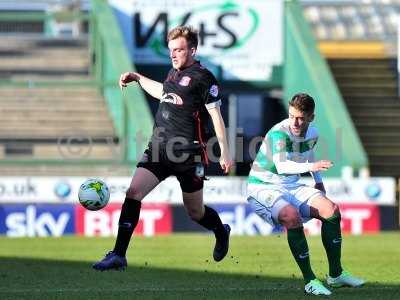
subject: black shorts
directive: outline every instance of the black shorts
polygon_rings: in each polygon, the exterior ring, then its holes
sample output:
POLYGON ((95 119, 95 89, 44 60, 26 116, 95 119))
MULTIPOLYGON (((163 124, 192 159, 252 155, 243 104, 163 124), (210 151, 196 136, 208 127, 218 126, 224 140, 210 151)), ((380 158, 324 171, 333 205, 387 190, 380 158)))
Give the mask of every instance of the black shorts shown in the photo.
POLYGON ((205 166, 201 159, 201 150, 198 146, 191 149, 180 149, 168 150, 163 147, 156 149, 150 145, 145 151, 141 160, 137 165, 137 168, 141 167, 146 169, 153 173, 157 177, 160 182, 170 176, 175 176, 179 182, 183 192, 190 193, 203 189, 205 174, 205 166))

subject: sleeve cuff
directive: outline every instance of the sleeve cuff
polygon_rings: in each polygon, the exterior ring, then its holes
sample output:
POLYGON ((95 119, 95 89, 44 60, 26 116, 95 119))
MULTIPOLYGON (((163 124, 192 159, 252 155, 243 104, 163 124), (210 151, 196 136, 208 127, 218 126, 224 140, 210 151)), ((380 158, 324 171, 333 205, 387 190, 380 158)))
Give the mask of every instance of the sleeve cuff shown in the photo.
POLYGON ((217 108, 215 107, 220 107, 222 104, 221 100, 219 100, 214 102, 206 104, 205 105, 207 109, 208 109, 217 108))

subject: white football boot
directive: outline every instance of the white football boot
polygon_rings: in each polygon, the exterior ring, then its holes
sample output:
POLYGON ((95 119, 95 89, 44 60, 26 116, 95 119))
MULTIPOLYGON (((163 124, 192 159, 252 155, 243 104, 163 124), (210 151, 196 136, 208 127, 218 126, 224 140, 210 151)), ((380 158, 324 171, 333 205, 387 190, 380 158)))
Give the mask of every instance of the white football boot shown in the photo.
POLYGON ((357 287, 362 286, 365 282, 366 281, 362 279, 354 276, 348 272, 346 271, 342 271, 342 272, 339 276, 335 278, 331 277, 328 274, 327 279, 327 283, 329 286, 336 287, 345 287, 343 286, 352 287, 357 287))
POLYGON ((331 291, 326 288, 322 283, 322 282, 317 279, 314 279, 305 285, 305 292, 306 294, 319 295, 327 296, 331 295, 331 291))

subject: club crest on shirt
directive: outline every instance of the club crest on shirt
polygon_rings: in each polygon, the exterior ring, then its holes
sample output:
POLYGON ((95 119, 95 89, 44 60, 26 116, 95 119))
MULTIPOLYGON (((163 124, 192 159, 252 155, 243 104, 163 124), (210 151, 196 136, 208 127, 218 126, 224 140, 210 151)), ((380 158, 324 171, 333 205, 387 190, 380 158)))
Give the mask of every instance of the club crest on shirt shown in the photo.
POLYGON ((285 140, 281 139, 283 140, 279 140, 275 143, 275 147, 276 151, 280 152, 281 151, 285 149, 286 145, 286 144, 285 140))
POLYGON ((188 76, 183 76, 179 82, 179 85, 184 86, 188 86, 191 80, 192 79, 188 76))
POLYGON ((217 85, 212 85, 210 88, 209 93, 210 91, 210 93, 213 97, 217 97, 219 92, 218 87, 217 85))

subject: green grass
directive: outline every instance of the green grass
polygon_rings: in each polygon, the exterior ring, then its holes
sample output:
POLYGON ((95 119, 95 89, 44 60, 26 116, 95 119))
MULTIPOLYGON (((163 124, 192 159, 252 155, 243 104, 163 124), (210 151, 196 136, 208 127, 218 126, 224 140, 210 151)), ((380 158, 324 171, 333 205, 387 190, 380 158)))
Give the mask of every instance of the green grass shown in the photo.
MULTIPOLYGON (((221 263, 215 263, 212 259, 211 254, 214 242, 211 235, 194 235, 175 235, 149 238, 135 237, 132 241, 128 255, 129 268, 124 272, 96 272, 91 269, 91 263, 102 257, 113 244, 114 239, 77 237, 21 239, 0 238, 0 299, 164 299, 311 299, 303 294, 303 283, 296 265, 289 251, 285 235, 262 237, 232 237, 230 253, 221 263)), ((343 260, 344 268, 368 280, 368 284, 361 288, 349 288, 335 289, 331 299, 400 299, 400 233, 389 233, 377 235, 349 236, 344 237, 343 260)), ((327 265, 323 248, 319 237, 308 237, 313 268, 319 278, 324 278, 327 271, 327 265)))

